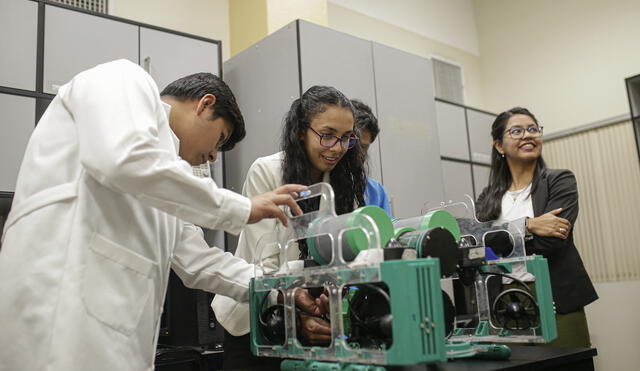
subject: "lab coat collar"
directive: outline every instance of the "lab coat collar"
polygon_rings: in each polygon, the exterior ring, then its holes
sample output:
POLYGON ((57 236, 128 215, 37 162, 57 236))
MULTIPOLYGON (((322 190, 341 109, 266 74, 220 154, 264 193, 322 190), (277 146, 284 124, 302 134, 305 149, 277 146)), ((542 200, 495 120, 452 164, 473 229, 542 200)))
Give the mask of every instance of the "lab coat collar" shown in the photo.
MULTIPOLYGON (((179 149, 180 141, 178 137, 176 135, 171 128, 170 124, 169 126, 171 135, 174 145, 176 149, 176 153, 179 153, 179 149)), ((167 122, 169 122, 170 113, 172 108, 170 104, 166 103, 163 101, 161 101, 162 106, 165 112, 167 118, 167 122)))

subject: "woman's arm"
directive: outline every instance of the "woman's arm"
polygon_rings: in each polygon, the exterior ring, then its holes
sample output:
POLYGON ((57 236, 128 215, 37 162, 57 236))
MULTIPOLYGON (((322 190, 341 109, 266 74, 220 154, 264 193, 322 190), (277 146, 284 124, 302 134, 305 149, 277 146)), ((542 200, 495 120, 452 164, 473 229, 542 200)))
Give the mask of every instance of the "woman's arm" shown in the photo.
POLYGON ((537 221, 534 221, 534 226, 531 232, 534 233, 534 238, 526 244, 527 252, 547 256, 555 254, 567 245, 568 241, 572 238, 573 231, 572 227, 577 219, 579 209, 577 183, 574 174, 569 170, 562 170, 558 173, 553 175, 549 174, 549 192, 547 202, 544 209, 544 213, 546 214, 556 209, 562 208, 561 212, 557 214, 557 217, 566 219, 569 223, 568 238, 564 239, 558 237, 535 235, 537 221))

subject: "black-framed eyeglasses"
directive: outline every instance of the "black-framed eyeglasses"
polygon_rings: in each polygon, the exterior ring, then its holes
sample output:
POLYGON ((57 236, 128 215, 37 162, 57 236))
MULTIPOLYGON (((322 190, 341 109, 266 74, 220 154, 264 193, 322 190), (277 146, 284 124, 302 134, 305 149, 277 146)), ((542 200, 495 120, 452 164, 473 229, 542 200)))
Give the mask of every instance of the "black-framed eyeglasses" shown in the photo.
POLYGON ((350 149, 355 146, 355 145, 359 139, 355 133, 353 133, 348 136, 338 137, 334 135, 328 134, 322 134, 313 129, 314 128, 309 127, 309 129, 319 136, 320 145, 327 148, 331 148, 339 141, 342 149, 350 149))
POLYGON ((526 129, 519 126, 514 126, 504 132, 508 134, 512 139, 520 139, 524 138, 526 132, 528 132, 531 137, 541 137, 543 132, 543 126, 533 125, 526 128, 526 129))

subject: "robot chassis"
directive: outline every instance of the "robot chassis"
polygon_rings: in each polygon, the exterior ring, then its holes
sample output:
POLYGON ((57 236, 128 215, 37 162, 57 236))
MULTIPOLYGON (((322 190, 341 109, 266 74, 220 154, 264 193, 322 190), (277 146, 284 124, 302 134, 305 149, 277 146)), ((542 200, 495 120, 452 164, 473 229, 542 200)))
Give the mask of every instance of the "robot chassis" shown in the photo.
POLYGON ((552 341, 557 335, 547 260, 540 256, 526 256, 523 219, 499 225, 477 222, 472 198, 464 202, 441 204, 416 217, 392 220, 379 207, 367 206, 339 216, 335 214, 333 189, 327 183, 317 183, 297 201, 319 203, 318 210, 290 218, 289 240, 279 242, 277 232, 263 236, 258 245, 259 255, 256 259, 256 277, 250 283, 251 351, 258 356, 289 358, 281 363, 282 370, 384 370, 384 365, 396 366, 437 362, 466 357, 504 359, 510 357, 510 348, 504 343, 543 343, 552 341), (330 314, 324 318, 330 321, 332 340, 327 346, 310 346, 300 335, 298 311, 294 298, 298 289, 306 289, 316 297, 323 292, 328 295, 330 314), (299 259, 299 251, 306 247, 310 259, 299 259), (483 244, 490 242, 496 246, 497 255, 483 244))

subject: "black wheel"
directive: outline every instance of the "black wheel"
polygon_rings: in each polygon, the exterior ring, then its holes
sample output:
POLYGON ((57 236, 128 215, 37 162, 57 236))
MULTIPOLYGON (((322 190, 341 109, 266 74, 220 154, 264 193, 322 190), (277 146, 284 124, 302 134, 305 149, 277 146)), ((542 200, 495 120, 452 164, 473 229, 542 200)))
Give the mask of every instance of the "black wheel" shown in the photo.
POLYGON ((540 319, 539 316, 539 309, 535 298, 529 293, 520 289, 513 288, 504 291, 497 296, 492 306, 492 316, 494 321, 501 327, 507 330, 527 330, 533 327, 538 327, 540 319))

